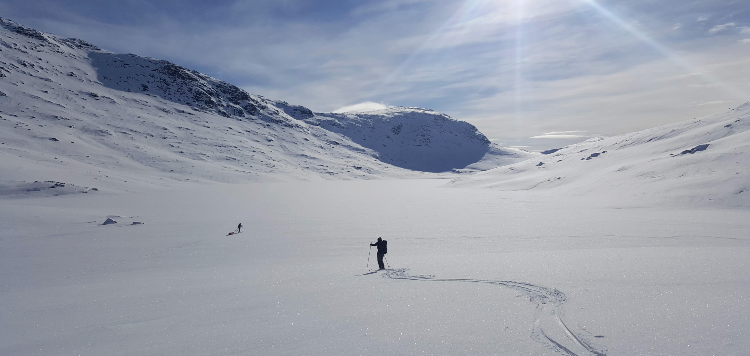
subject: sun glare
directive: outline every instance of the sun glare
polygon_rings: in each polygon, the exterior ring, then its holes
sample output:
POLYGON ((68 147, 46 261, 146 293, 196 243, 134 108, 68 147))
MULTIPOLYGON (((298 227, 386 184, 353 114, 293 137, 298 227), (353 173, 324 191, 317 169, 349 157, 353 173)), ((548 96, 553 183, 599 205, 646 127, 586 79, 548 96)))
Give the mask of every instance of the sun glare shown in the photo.
POLYGON ((745 101, 747 97, 747 93, 743 93, 732 89, 723 83, 709 72, 704 70, 699 66, 692 63, 687 59, 681 56, 656 40, 643 31, 614 13, 600 4, 595 0, 580 0, 584 3, 594 9, 613 23, 653 49, 683 69, 686 74, 694 74, 711 84, 721 88, 726 92, 741 102, 745 101))

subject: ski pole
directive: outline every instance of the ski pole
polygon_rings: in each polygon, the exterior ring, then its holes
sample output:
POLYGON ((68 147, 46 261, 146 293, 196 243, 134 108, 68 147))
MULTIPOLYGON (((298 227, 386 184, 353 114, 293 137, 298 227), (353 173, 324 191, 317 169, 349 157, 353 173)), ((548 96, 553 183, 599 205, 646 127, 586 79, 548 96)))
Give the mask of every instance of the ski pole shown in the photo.
POLYGON ((368 254, 367 268, 369 271, 369 261, 371 253, 371 246, 370 246, 368 254))

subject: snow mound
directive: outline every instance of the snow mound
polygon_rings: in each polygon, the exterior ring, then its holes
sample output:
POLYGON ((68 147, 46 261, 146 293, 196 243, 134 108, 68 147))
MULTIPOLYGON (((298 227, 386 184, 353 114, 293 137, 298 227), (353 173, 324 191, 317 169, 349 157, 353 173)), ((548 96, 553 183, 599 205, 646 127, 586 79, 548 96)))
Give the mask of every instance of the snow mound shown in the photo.
POLYGON ((654 203, 716 205, 731 207, 750 207, 750 104, 745 104, 728 112, 613 137, 592 139, 516 164, 498 168, 469 177, 453 180, 453 186, 481 187, 508 190, 549 190, 570 195, 594 197, 613 201, 639 204, 654 203))

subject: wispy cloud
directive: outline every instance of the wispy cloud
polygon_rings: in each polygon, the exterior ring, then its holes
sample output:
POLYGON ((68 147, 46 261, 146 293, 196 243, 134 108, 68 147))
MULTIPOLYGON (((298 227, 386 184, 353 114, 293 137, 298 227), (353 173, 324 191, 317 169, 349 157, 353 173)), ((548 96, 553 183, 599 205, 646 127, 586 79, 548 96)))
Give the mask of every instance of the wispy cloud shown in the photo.
POLYGON ((586 138, 591 136, 587 135, 585 131, 580 131, 574 130, 572 131, 566 131, 550 132, 540 135, 530 137, 533 139, 563 139, 586 138))
POLYGON ((384 1, 369 2, 365 1, 359 6, 353 9, 350 14, 360 16, 391 11, 396 11, 406 6, 411 6, 431 0, 382 0, 384 1))
POLYGON ((706 84, 690 84, 686 86, 689 88, 717 88, 722 86, 722 84, 720 83, 710 83, 706 84))
POLYGON ((715 26, 708 31, 709 33, 713 34, 733 29, 735 28, 735 23, 725 23, 727 24, 717 25, 715 26))
POLYGON ((370 101, 366 102, 360 103, 342 107, 332 111, 335 113, 356 112, 364 112, 381 110, 389 108, 386 104, 371 102, 370 101))
POLYGON ((712 105, 727 104, 732 102, 730 101, 724 101, 718 100, 720 101, 714 101, 698 103, 697 102, 696 106, 703 106, 712 105))

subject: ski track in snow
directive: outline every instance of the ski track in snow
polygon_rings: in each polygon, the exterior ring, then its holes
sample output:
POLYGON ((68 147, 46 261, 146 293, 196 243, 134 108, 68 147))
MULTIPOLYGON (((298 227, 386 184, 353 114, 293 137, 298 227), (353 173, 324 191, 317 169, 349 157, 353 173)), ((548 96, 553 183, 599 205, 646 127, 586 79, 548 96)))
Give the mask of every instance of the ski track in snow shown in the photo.
POLYGON ((595 347, 568 328, 562 319, 562 304, 567 300, 564 293, 556 289, 523 282, 465 278, 439 278, 429 275, 411 275, 407 273, 407 269, 389 269, 382 277, 403 280, 441 282, 467 282, 497 285, 519 291, 528 296, 531 302, 536 304, 535 314, 531 337, 534 341, 545 344, 549 348, 559 354, 571 356, 586 355, 607 356, 603 351, 595 347), (568 340, 553 339, 550 333, 563 331, 568 340), (548 325, 558 325, 560 330, 550 330, 548 325))

